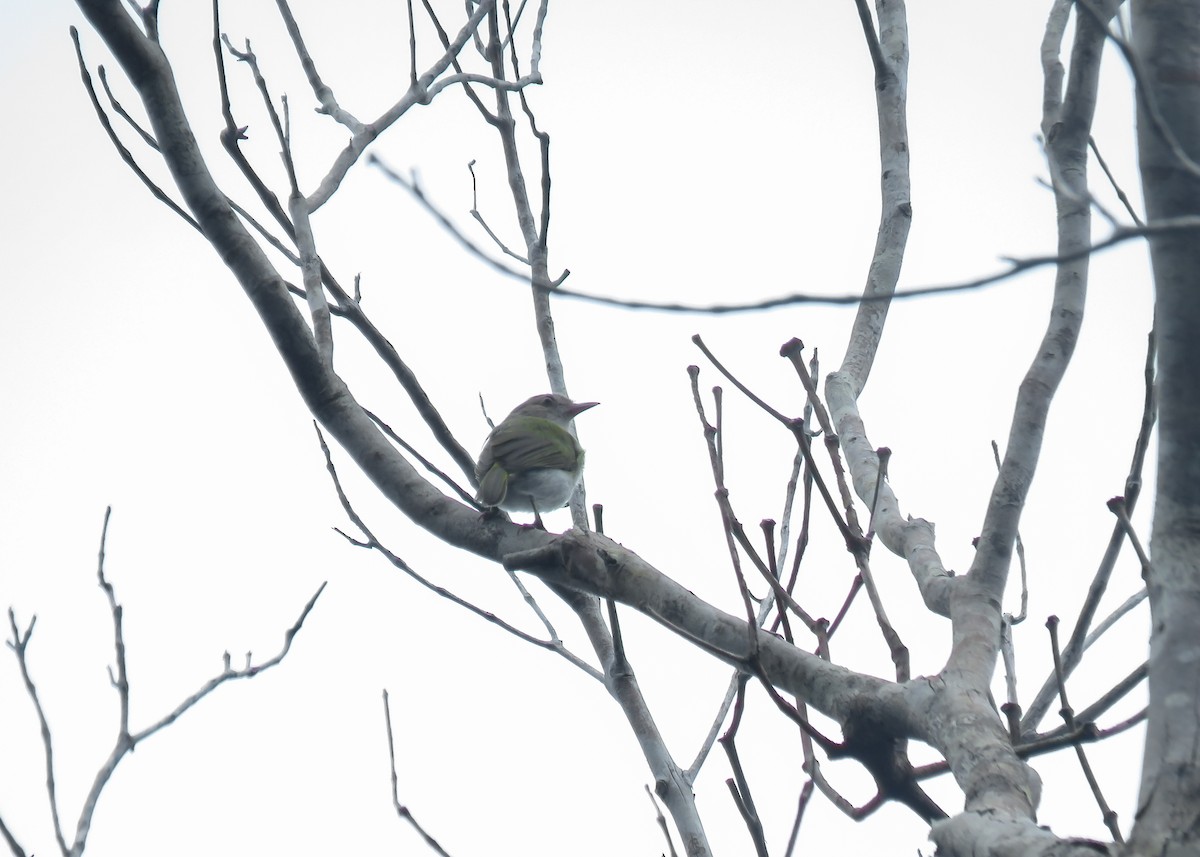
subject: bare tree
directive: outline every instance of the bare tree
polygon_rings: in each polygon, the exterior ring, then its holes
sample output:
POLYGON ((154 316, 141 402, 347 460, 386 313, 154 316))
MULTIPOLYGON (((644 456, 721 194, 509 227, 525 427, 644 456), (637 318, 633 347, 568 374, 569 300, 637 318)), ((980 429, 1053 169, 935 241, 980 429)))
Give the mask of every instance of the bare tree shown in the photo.
MULTIPOLYGON (((219 185, 189 120, 159 35, 158 3, 132 11, 117 0, 77 0, 141 99, 149 129, 95 90, 80 36, 75 36, 80 68, 97 112, 123 157, 152 192, 211 244, 250 300, 315 420, 336 494, 354 527, 346 541, 378 552, 418 582, 527 642, 555 653, 602 685, 630 726, 673 824, 662 828, 689 856, 713 853, 692 784, 718 741, 730 762, 728 788, 759 855, 769 850, 738 744, 750 687, 757 686, 801 735, 806 782, 798 795, 789 854, 814 790, 856 819, 891 801, 925 821, 940 855, 1186 853, 1193 838, 1197 767, 1191 754, 1200 689, 1191 660, 1198 546, 1194 545, 1200 433, 1194 378, 1200 309, 1195 298, 1200 144, 1196 93, 1185 84, 1198 62, 1200 3, 1132 4, 1133 41, 1121 36, 1118 0, 1052 3, 1043 43, 1042 134, 1057 213, 1057 247, 1053 256, 1015 260, 1004 273, 953 286, 968 289, 1036 266, 1053 266, 1056 280, 1045 332, 1025 374, 970 567, 963 575, 947 570, 929 521, 903 514, 888 477, 889 450, 872 445, 859 403, 872 371, 897 289, 912 217, 907 112, 909 44, 905 7, 897 0, 855 3, 873 70, 879 134, 881 206, 876 242, 844 357, 827 377, 797 338, 779 348, 796 373, 789 412, 771 404, 696 337, 707 362, 792 440, 795 457, 783 514, 752 537, 741 522, 728 489, 724 394, 702 392, 698 367, 690 368, 697 421, 706 440, 724 537, 741 598, 731 613, 687 590, 674 570, 662 570, 604 534, 602 508, 587 509, 581 489, 571 503, 574 528, 562 535, 514 523, 474 501, 474 459, 441 415, 428 388, 364 307, 359 288, 338 278, 318 248, 311 217, 334 197, 380 135, 451 92, 463 92, 499 145, 521 245, 508 247, 477 204, 471 232, 430 203, 419 182, 373 160, 485 263, 528 284, 550 389, 568 393, 551 310, 561 296, 642 308, 654 303, 572 293, 568 272, 552 269, 550 141, 527 92, 543 82, 540 65, 547 5, 470 2, 453 23, 427 2, 421 18, 409 4, 410 59, 405 90, 371 120, 356 115, 325 82, 286 1, 278 8, 320 112, 344 128, 350 140, 307 184, 287 101, 277 101, 252 49, 225 36, 214 2, 213 42, 225 151, 256 195, 238 202, 219 185), (1002 610, 1016 550, 1025 587, 1018 528, 1039 461, 1048 415, 1080 334, 1092 254, 1101 246, 1150 236, 1159 309, 1147 364, 1146 405, 1124 495, 1110 502, 1115 518, 1111 543, 1065 646, 1051 621, 1055 671, 1025 708, 1017 692, 1011 627, 1025 618, 1002 610), (532 635, 426 579, 384 544, 350 500, 326 435, 400 513, 451 547, 489 560, 520 587, 517 571, 535 575, 571 610, 592 652, 571 651, 530 593, 544 632, 532 635), (620 629, 624 610, 636 611, 732 669, 728 689, 704 745, 689 764, 674 755, 639 684, 620 629), (1090 644, 1141 597, 1098 623, 1099 604, 1122 543, 1139 551, 1154 621, 1150 657, 1079 713, 1068 702, 1066 681, 1090 644), (1124 54, 1137 82, 1142 173, 1150 217, 1110 214, 1097 202, 1087 167, 1102 161, 1091 137, 1103 52, 1111 42, 1124 54), (906 563, 927 613, 950 620, 949 656, 934 676, 915 676, 873 572, 876 542, 906 563), (1068 747, 1076 753, 1113 839, 1106 843, 1057 835, 1038 823, 1041 781, 1029 759, 1068 747), (420 452, 357 399, 334 351, 345 340, 364 343, 415 407, 439 446, 436 456, 420 452), (1143 721, 1149 723, 1141 802, 1129 845, 1088 764, 1084 746, 1143 721), (831 620, 807 608, 796 586, 814 515, 836 530, 856 571, 841 609, 831 620), (246 130, 232 94, 235 62, 249 69, 281 151, 286 184, 275 188, 242 148, 246 130), (866 598, 895 671, 888 681, 833 662, 830 645, 852 605, 866 598), (1153 553, 1146 557, 1130 522, 1158 404, 1162 412, 1153 553), (857 807, 822 772, 822 761, 854 759, 871 775, 877 794, 857 807), (1102 729, 1096 722, 1149 675, 1147 711, 1102 729), (928 793, 923 781, 949 771, 963 797, 963 811, 951 814, 928 793), (161 157, 175 187, 163 189, 120 140, 131 128, 150 157, 161 157), (942 761, 918 767, 908 753, 914 739, 935 748, 942 761), (418 63, 418 32, 438 38, 433 61, 418 63), (1002 704, 993 699, 993 675, 1002 661, 1007 679, 1002 704), (1066 723, 1044 730, 1041 720, 1057 701, 1066 723), (1092 211, 1099 211, 1112 229, 1099 239, 1092 235, 1092 211)), ((751 305, 659 306, 663 311, 744 312, 823 299, 805 292, 751 305)), ((63 833, 51 784, 56 836, 63 854, 83 852, 93 799, 72 844, 63 833)), ((12 618, 10 644, 22 659, 30 637, 12 618)), ((400 816, 416 824, 400 797, 393 758, 393 803, 400 816)), ((9 824, 0 826, 13 854, 24 854, 9 824)), ((53 773, 48 727, 42 717, 48 770, 53 773)), ((120 662, 120 612, 112 599, 120 662)), ((121 747, 135 738, 123 720, 121 747)))

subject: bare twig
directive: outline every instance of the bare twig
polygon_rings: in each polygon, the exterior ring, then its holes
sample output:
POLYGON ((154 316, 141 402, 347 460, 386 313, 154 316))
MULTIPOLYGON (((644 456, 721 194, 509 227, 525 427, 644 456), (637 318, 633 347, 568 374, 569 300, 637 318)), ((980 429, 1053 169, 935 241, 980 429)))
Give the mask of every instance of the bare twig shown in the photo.
MULTIPOLYGON (((512 258, 526 266, 530 265, 529 257, 518 253, 510 248, 493 230, 478 208, 478 199, 477 176, 475 172, 476 161, 472 160, 468 162, 467 166, 471 176, 472 184, 472 203, 469 213, 503 254, 512 258)), ((523 273, 518 276, 523 279, 528 279, 528 273, 523 273)))
POLYGON ((405 4, 406 8, 409 33, 409 58, 410 62, 409 71, 409 84, 410 88, 414 88, 417 84, 418 79, 417 74, 417 45, 414 14, 412 0, 406 0, 405 4))
MULTIPOLYGON (((70 32, 76 52, 81 78, 99 120, 114 147, 121 158, 157 199, 196 230, 202 231, 197 221, 178 204, 173 200, 149 177, 136 161, 133 155, 121 142, 112 126, 99 101, 83 58, 78 30, 72 25, 70 32)), ((157 150, 157 143, 152 144, 157 150)))
MULTIPOLYGON (((1147 678, 1148 672, 1148 662, 1143 662, 1131 672, 1075 717, 1075 723, 1093 723, 1119 701, 1124 698, 1147 678)), ((1062 736, 1070 731, 1069 727, 1061 726, 1056 729, 1050 731, 1038 737, 1043 740, 1062 736)))
POLYGON ((732 383, 733 383, 744 396, 784 426, 790 427, 794 421, 776 409, 756 394, 745 384, 736 377, 715 355, 708 347, 699 334, 694 334, 691 338, 693 342, 715 368, 732 383))
POLYGON ((1101 154, 1093 136, 1089 141, 1089 146, 1103 172, 1108 179, 1111 186, 1130 217, 1138 227, 1145 226, 1143 221, 1133 207, 1132 203, 1123 189, 1117 181, 1109 166, 1101 154))
POLYGON ((677 857, 677 853, 665 817, 662 812, 659 804, 653 792, 647 784, 644 788, 655 810, 656 817, 656 821, 660 828, 667 843, 668 849, 668 854, 672 857, 677 857))
POLYGON ((879 462, 879 470, 876 477, 876 485, 872 496, 868 529, 865 538, 868 542, 873 539, 875 528, 875 519, 882 487, 887 478, 888 467, 892 450, 884 445, 876 450, 879 462))
POLYGON ((735 531, 741 529, 729 499, 729 492, 725 483, 724 470, 722 422, 722 392, 720 387, 713 387, 715 422, 710 423, 706 414, 698 383, 699 370, 693 365, 689 370, 694 405, 701 424, 708 451, 715 488, 714 495, 721 516, 727 551, 742 600, 747 622, 747 650, 753 655, 757 650, 757 625, 754 605, 741 565, 741 561, 736 542, 735 531))
POLYGON ((1118 518, 1121 528, 1128 539, 1136 554, 1141 565, 1143 579, 1148 579, 1152 571, 1151 561, 1144 549, 1130 519, 1127 505, 1123 496, 1119 496, 1110 499, 1107 504, 1108 508, 1118 518))
POLYGON ((296 622, 285 632, 283 645, 279 652, 271 658, 257 664, 252 663, 248 653, 245 666, 239 669, 232 669, 229 654, 224 655, 225 667, 222 673, 210 680, 167 715, 140 732, 130 736, 131 742, 135 744, 143 740, 150 735, 169 725, 201 699, 227 681, 252 678, 265 671, 279 664, 289 652, 293 641, 326 585, 324 582, 303 608, 296 622))
POLYGON ((839 610, 830 624, 827 634, 830 638, 834 635, 844 619, 853 603, 858 593, 862 590, 864 582, 861 574, 856 574, 853 579, 841 606, 839 610))
MULTIPOLYGON (((728 379, 749 399, 791 431, 796 440, 808 468, 831 516, 837 525, 848 545, 853 544, 857 537, 843 518, 828 487, 820 476, 813 459, 808 435, 802 422, 785 416, 755 394, 723 365, 710 350, 699 335, 693 335, 692 340, 717 370, 728 379)), ((688 369, 689 374, 699 371, 697 367, 691 365, 688 369)))
POLYGON ((251 678, 277 665, 286 657, 295 638, 324 588, 324 583, 306 604, 297 620, 285 634, 283 646, 275 656, 258 664, 253 664, 249 654, 244 668, 232 669, 228 653, 224 657, 224 667, 221 673, 208 681, 165 716, 138 732, 131 731, 129 721, 131 691, 128 676, 123 628, 123 607, 116 601, 115 591, 104 572, 106 540, 111 513, 111 507, 106 509, 98 556, 97 577, 108 601, 113 623, 116 668, 110 679, 118 695, 120 709, 116 741, 108 757, 98 770, 83 802, 77 823, 74 841, 68 846, 62 829, 54 772, 53 746, 49 726, 36 689, 28 670, 27 651, 34 625, 33 620, 23 633, 18 629, 13 611, 8 611, 12 638, 8 645, 15 653, 20 671, 38 717, 46 763, 48 796, 56 839, 63 854, 81 854, 84 850, 98 800, 122 759, 144 740, 174 722, 208 694, 227 681, 251 678))
POLYGON ((752 302, 701 305, 676 302, 660 302, 616 298, 550 286, 534 286, 564 297, 609 306, 676 313, 721 315, 764 311, 792 305, 858 305, 976 290, 997 284, 1032 270, 1079 260, 1137 238, 1200 230, 1200 217, 1185 216, 1148 223, 1140 227, 1117 227, 1106 238, 1078 249, 1057 254, 1002 259, 1009 264, 1005 270, 952 284, 924 286, 900 290, 888 295, 852 293, 825 295, 812 292, 798 292, 752 302))
MULTIPOLYGON (((1081 744, 1076 743, 1074 747, 1079 763, 1095 799, 1101 810, 1104 821, 1116 843, 1124 843, 1115 812, 1107 804, 1100 789, 1099 785, 1081 744)), ((1074 731, 1077 725, 1073 710, 1068 701, 1057 634, 1058 618, 1052 615, 1047 621, 1051 644, 1059 695, 1062 707, 1060 712, 1068 729, 1074 731)))
POLYGON ((1098 732, 1098 740, 1100 740, 1117 735, 1146 721, 1149 709, 1147 706, 1134 715, 1119 723, 1098 732))
POLYGON ((1016 659, 1012 633, 1013 624, 1011 614, 1004 613, 1002 617, 1000 653, 1004 667, 1005 691, 1005 701, 1000 707, 1001 712, 1005 717, 1009 732, 1009 739, 1015 745, 1021 741, 1020 724, 1021 709, 1017 689, 1016 659))
POLYGON ((109 84, 105 67, 101 64, 98 68, 98 74, 103 88, 108 98, 110 106, 115 113, 123 118, 126 122, 142 139, 145 144, 156 151, 160 151, 157 142, 150 133, 143 128, 124 108, 117 99, 109 84))
MULTIPOLYGON (((503 275, 526 282, 529 276, 528 271, 519 271, 490 256, 469 238, 431 201, 415 178, 407 179, 387 166, 378 156, 372 154, 368 156, 367 163, 377 168, 390 180, 407 190, 438 223, 465 249, 474 256, 503 275)), ((484 227, 502 249, 524 264, 528 264, 527 259, 509 251, 494 235, 481 218, 477 217, 477 221, 483 223, 484 227)), ((566 271, 551 284, 556 285, 564 280, 570 272, 566 271)), ((476 211, 472 209, 472 216, 477 215, 476 211)))
POLYGON ((374 120, 361 126, 361 130, 354 133, 349 143, 335 159, 317 188, 308 198, 310 211, 315 211, 332 197, 351 168, 374 140, 416 105, 428 103, 430 96, 428 89, 433 83, 456 59, 459 53, 484 19, 493 13, 495 0, 482 0, 443 53, 399 100, 374 120))
MULTIPOLYGON (((229 53, 239 61, 245 63, 251 70, 253 78, 261 96, 270 121, 280 146, 280 155, 286 170, 290 188, 293 194, 298 193, 298 183, 294 162, 291 151, 290 136, 276 109, 265 78, 262 73, 248 39, 245 43, 245 51, 240 51, 234 48, 227 35, 222 34, 221 39, 229 53)), ((283 102, 286 108, 286 95, 283 102)))
POLYGON ((304 41, 297 22, 286 0, 277 0, 277 6, 283 19, 297 55, 315 96, 320 105, 319 111, 330 116, 350 130, 353 135, 363 134, 363 124, 337 103, 332 91, 321 78, 304 41))
POLYGON ((399 797, 398 778, 395 757, 395 748, 391 713, 388 693, 386 688, 383 692, 383 699, 391 781, 391 795, 394 808, 401 819, 408 822, 417 832, 429 848, 442 857, 449 857, 448 853, 441 846, 425 829, 415 818, 407 806, 400 803, 399 797))
MULTIPOLYGON (((802 356, 804 346, 801 340, 794 338, 780 347, 780 354, 791 362, 805 390, 809 404, 825 437, 826 446, 834 471, 845 516, 846 526, 851 534, 861 539, 861 531, 851 492, 847 484, 838 442, 838 436, 825 406, 821 401, 812 375, 805 367, 802 356)), ((872 519, 877 506, 881 488, 886 471, 882 468, 878 474, 871 505, 872 519)))
POLYGON ((15 837, 6 824, 1 816, 0 819, 0 835, 8 846, 13 856, 14 857, 27 857, 27 854, 17 841, 15 837))
MULTIPOLYGON (((465 490, 448 475, 397 433, 376 414, 369 410, 364 409, 367 415, 391 440, 419 462, 427 471, 436 476, 453 491, 462 501, 483 511, 484 507, 477 501, 471 493, 465 490)), ((470 473, 473 481, 474 474, 470 473)))
POLYGON ((768 857, 763 827, 752 797, 736 746, 736 736, 744 709, 745 693, 745 676, 738 687, 739 689, 730 727, 720 739, 720 743, 725 751, 734 777, 726 779, 726 784, 749 832, 758 857, 768 857))
POLYGON ((799 794, 797 808, 784 856, 789 857, 793 854, 797 843, 801 823, 814 790, 814 782, 810 777, 802 787, 799 794))
POLYGON ((33 704, 37 716, 42 743, 46 775, 46 787, 55 837, 61 851, 66 854, 68 850, 60 820, 55 773, 53 744, 51 731, 37 690, 29 671, 27 655, 28 648, 36 622, 36 615, 32 618, 23 633, 17 626, 14 610, 10 607, 8 613, 11 637, 7 644, 15 654, 22 680, 33 704))
MULTIPOLYGON (((370 345, 392 372, 437 440, 468 478, 473 478, 474 459, 455 438, 414 373, 401 358, 393 345, 363 312, 356 297, 351 297, 340 286, 329 270, 321 263, 321 280, 338 302, 339 307, 328 307, 331 314, 344 316, 370 345)), ((214 31, 213 42, 225 127, 221 135, 223 146, 257 194, 260 201, 292 241, 296 242, 296 229, 280 202, 240 150, 239 143, 244 137, 244 129, 235 123, 228 94, 217 9, 214 3, 214 31)), ((299 256, 282 249, 287 259, 300 266, 299 256)), ((307 290, 293 290, 308 299, 307 290)), ((230 201, 230 205, 242 214, 242 209, 230 201)))
POLYGON ((1146 588, 1142 588, 1124 601, 1089 632, 1083 643, 1084 652, 1113 625, 1137 606, 1147 599, 1148 595, 1146 588))
MULTIPOLYGON (((1113 571, 1125 538, 1125 529, 1119 521, 1114 526, 1104 553, 1091 582, 1071 635, 1062 652, 1063 671, 1068 677, 1079 663, 1089 641, 1091 626, 1113 571)), ((1139 431, 1134 447, 1125 481, 1124 506, 1127 514, 1131 514, 1139 498, 1142 482, 1142 470, 1157 416, 1157 402, 1155 376, 1156 339, 1153 331, 1147 336, 1147 347, 1144 365, 1144 398, 1139 431)), ((1056 688, 1054 676, 1052 672, 1046 679, 1022 719, 1022 733, 1027 736, 1034 732, 1053 702, 1056 688)))

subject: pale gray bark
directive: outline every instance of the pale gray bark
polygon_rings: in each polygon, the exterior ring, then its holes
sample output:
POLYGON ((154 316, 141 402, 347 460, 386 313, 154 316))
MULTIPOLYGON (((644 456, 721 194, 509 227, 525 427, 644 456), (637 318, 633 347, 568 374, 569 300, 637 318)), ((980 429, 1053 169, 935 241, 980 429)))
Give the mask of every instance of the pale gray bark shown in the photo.
MULTIPOLYGON (((1148 586, 1152 617, 1149 671, 1150 708, 1138 812, 1127 854, 1190 855, 1200 853, 1200 476, 1200 236, 1190 232, 1150 239, 1157 302, 1155 320, 1158 342, 1159 436, 1156 498, 1148 586)), ((1143 187, 1150 221, 1200 213, 1200 178, 1194 166, 1200 158, 1200 3, 1195 0, 1138 0, 1132 5, 1135 49, 1142 69, 1138 97, 1138 142, 1143 187), (1180 158, 1180 149, 1192 163, 1180 158)))

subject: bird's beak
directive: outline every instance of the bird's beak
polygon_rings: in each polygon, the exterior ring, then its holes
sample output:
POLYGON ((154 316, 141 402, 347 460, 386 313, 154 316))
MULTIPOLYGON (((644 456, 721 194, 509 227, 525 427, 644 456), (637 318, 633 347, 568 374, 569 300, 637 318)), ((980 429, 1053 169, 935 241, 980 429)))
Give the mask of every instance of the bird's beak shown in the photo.
POLYGON ((600 404, 599 402, 585 402, 581 403, 574 403, 568 410, 569 415, 572 419, 579 414, 600 404))

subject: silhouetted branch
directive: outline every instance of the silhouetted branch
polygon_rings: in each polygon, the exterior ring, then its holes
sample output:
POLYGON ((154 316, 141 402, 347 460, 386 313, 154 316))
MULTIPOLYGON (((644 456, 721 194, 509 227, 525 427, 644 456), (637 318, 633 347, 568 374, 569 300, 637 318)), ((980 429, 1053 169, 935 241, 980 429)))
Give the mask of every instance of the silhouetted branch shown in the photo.
POLYGON ((83 853, 99 798, 123 758, 145 739, 170 725, 202 699, 227 681, 251 678, 279 664, 284 658, 324 588, 324 582, 306 604, 292 627, 287 630, 281 650, 274 657, 255 665, 247 652, 245 667, 233 669, 228 651, 223 655, 223 670, 175 707, 172 711, 141 731, 132 732, 129 722, 131 687, 128 676, 123 625, 123 607, 117 602, 114 588, 104 573, 106 537, 112 509, 107 507, 98 554, 97 577, 108 601, 113 624, 116 670, 110 672, 110 679, 118 695, 120 712, 116 740, 108 757, 98 770, 80 809, 74 841, 68 845, 61 825, 59 802, 56 786, 52 736, 40 699, 28 668, 27 652, 36 619, 22 632, 18 629, 13 610, 8 610, 12 638, 7 644, 15 653, 23 680, 38 717, 46 763, 47 780, 46 784, 55 836, 63 855, 83 853))
POLYGON ((385 688, 383 692, 383 698, 387 739, 391 782, 391 794, 393 806, 398 816, 403 820, 408 822, 421 837, 427 846, 442 857, 449 857, 448 853, 441 846, 425 829, 415 818, 407 806, 400 803, 399 797, 398 776, 396 767, 394 739, 388 692, 385 688))

